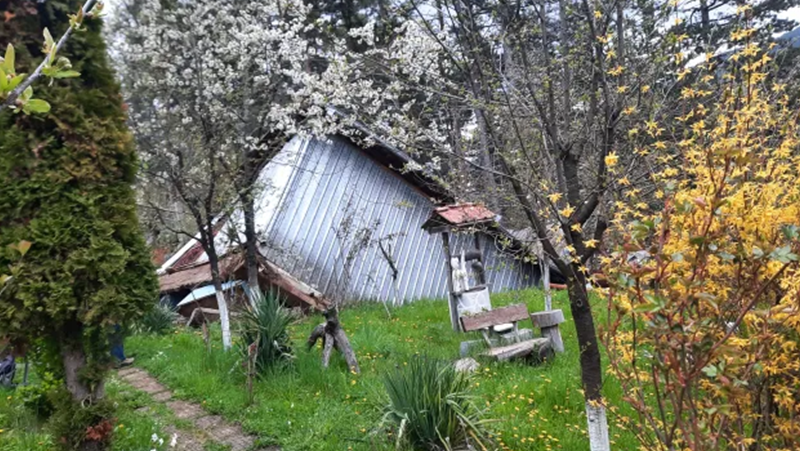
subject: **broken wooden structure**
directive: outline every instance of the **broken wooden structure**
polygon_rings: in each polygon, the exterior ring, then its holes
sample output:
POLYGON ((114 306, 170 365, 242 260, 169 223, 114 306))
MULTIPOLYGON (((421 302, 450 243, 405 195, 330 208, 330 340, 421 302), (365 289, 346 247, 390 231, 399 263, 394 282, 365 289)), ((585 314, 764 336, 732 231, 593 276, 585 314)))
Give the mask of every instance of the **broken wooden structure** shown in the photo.
POLYGON ((328 309, 324 312, 325 322, 315 327, 310 336, 307 343, 309 351, 314 346, 319 339, 323 339, 322 364, 324 368, 328 368, 332 351, 336 348, 343 356, 351 372, 360 373, 356 355, 348 339, 344 330, 341 326, 338 317, 338 309, 336 307, 328 309))
MULTIPOLYGON (((166 297, 172 300, 171 304, 178 307, 178 311, 181 315, 190 319, 190 323, 196 322, 190 318, 200 316, 213 321, 218 318, 216 295, 213 287, 209 262, 206 262, 169 270, 159 277, 160 292, 166 297)), ((273 263, 259 255, 259 288, 263 291, 278 290, 286 301, 287 307, 295 307, 307 311, 312 310, 323 311, 328 308, 329 302, 320 292, 294 277, 273 263)), ((241 251, 226 255, 220 262, 220 276, 228 287, 224 290, 232 296, 230 306, 232 310, 243 307, 247 297, 243 293, 244 282, 247 278, 244 257, 241 251)))
POLYGON ((476 331, 481 331, 485 342, 489 348, 483 355, 502 361, 524 357, 533 356, 538 360, 543 360, 551 356, 553 352, 551 339, 546 337, 538 338, 532 338, 517 341, 513 337, 519 337, 518 323, 529 318, 527 307, 522 303, 468 316, 460 316, 460 321, 465 332, 476 331), (510 343, 505 345, 493 328, 497 326, 512 323, 511 338, 510 343))
MULTIPOLYGON (((461 331, 461 325, 459 321, 459 298, 465 291, 480 291, 486 288, 486 278, 482 252, 478 232, 495 222, 495 214, 482 205, 471 203, 452 205, 436 208, 430 219, 423 224, 423 228, 432 234, 441 234, 445 255, 449 293, 449 304, 451 325, 455 331, 461 331), (451 249, 450 234, 456 231, 473 234, 474 249, 463 250, 463 260, 471 264, 477 285, 468 290, 457 289, 453 276, 453 270, 454 254, 451 249)), ((485 295, 488 296, 488 288, 485 295)))

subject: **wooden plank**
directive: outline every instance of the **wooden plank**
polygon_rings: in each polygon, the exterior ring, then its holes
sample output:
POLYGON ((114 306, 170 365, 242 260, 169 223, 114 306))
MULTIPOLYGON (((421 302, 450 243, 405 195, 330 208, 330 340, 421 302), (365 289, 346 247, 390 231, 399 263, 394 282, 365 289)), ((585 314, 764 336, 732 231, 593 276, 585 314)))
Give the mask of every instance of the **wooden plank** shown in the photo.
POLYGON ((448 287, 448 296, 451 325, 454 331, 459 332, 461 331, 461 325, 458 316, 458 301, 453 291, 454 290, 452 276, 452 269, 450 260, 451 258, 451 253, 449 239, 449 234, 445 232, 442 235, 443 245, 445 256, 448 287))
POLYGON ((535 353, 539 355, 550 346, 550 340, 546 338, 538 338, 529 340, 501 347, 493 348, 487 351, 484 355, 497 359, 499 361, 505 361, 515 358, 524 357, 535 353))
POLYGON ((463 316, 460 318, 464 331, 472 331, 487 328, 496 325, 517 322, 528 318, 527 307, 523 304, 517 304, 469 316, 463 316))
POLYGON ((558 309, 548 311, 531 313, 530 317, 535 327, 543 328, 556 326, 564 322, 565 320, 562 310, 558 309))

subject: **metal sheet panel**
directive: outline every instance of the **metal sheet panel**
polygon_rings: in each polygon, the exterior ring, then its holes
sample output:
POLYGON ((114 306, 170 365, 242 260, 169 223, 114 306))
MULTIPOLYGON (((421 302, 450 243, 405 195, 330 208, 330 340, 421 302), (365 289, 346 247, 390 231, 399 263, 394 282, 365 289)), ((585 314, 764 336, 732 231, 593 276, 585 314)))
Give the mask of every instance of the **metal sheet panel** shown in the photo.
MULTIPOLYGON (((441 298, 447 295, 446 271, 441 236, 428 233, 421 228, 435 206, 425 195, 385 167, 374 161, 361 150, 342 139, 334 138, 328 140, 311 139, 285 191, 282 204, 270 226, 265 242, 271 243, 266 249, 267 256, 298 278, 329 295, 342 284, 344 261, 355 242, 338 239, 336 232, 349 217, 353 230, 371 230, 372 244, 358 254, 351 265, 351 277, 347 293, 348 300, 393 300, 394 292, 389 265, 374 240, 391 237, 393 259, 399 270, 397 285, 400 297, 406 302, 422 298, 441 298)), ((491 237, 481 236, 487 270, 487 277, 492 291, 520 288, 538 283, 535 268, 528 264, 522 264, 501 254, 491 237)), ((451 241, 455 253, 472 246, 472 235, 455 235, 451 241)))

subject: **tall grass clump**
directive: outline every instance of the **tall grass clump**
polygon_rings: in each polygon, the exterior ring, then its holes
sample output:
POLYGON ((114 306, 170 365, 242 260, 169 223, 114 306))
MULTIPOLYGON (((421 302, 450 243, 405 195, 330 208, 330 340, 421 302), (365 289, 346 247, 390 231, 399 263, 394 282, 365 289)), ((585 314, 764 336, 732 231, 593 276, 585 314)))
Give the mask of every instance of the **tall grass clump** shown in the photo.
POLYGON ((245 359, 250 359, 251 345, 255 344, 254 355, 255 370, 260 374, 268 369, 287 362, 292 358, 292 352, 288 328, 292 321, 290 311, 283 306, 278 291, 263 292, 259 290, 253 290, 251 304, 242 314, 239 320, 239 330, 241 338, 240 349, 245 359))
POLYGON ((415 356, 408 364, 389 373, 383 379, 389 402, 384 408, 383 423, 397 429, 397 447, 405 444, 416 450, 447 451, 477 445, 482 449, 486 440, 485 425, 488 420, 483 418, 483 413, 474 402, 469 390, 470 384, 468 376, 459 372, 448 362, 428 357, 415 356))
POLYGON ((172 332, 174 329, 178 314, 172 307, 159 303, 152 308, 137 322, 135 327, 137 332, 142 333, 146 333, 162 335, 172 332))

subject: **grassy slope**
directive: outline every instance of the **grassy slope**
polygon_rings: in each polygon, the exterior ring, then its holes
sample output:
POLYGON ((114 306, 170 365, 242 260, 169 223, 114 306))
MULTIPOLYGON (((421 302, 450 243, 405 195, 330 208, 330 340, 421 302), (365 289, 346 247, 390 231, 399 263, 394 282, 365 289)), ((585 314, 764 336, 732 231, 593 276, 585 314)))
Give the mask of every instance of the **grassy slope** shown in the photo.
MULTIPOLYGON (((446 304, 440 301, 419 301, 393 311, 393 318, 389 321, 381 304, 360 305, 345 310, 340 317, 358 354, 362 375, 349 374, 343 361, 336 353, 330 370, 322 371, 319 364, 320 348, 305 351, 304 341, 320 317, 306 319, 292 327, 296 356, 294 368, 268 375, 255 384, 255 403, 248 405, 238 352, 223 354, 216 343, 213 353, 207 354, 198 332, 183 331, 167 337, 139 336, 128 339, 127 350, 137 354, 137 362, 175 390, 176 396, 201 402, 210 410, 242 423, 247 430, 257 433, 269 443, 276 443, 291 451, 302 450, 390 449, 392 439, 376 429, 381 417, 377 407, 383 400, 381 375, 395 365, 403 365, 413 354, 421 353, 453 360, 458 358, 459 343, 465 337, 450 330, 446 304)), ((554 306, 564 310, 567 321, 562 327, 567 352, 552 363, 537 367, 511 363, 485 363, 474 377, 473 383, 478 404, 487 408, 489 417, 499 420, 491 426, 499 442, 510 450, 588 449, 582 396, 580 392, 577 344, 565 293, 557 293, 554 306)), ((544 309, 541 291, 530 291, 493 295, 494 306, 526 301, 531 312, 544 309)), ((611 433, 616 449, 636 449, 634 438, 617 426, 619 418, 611 417, 611 433)), ((610 404, 620 406, 618 388, 612 383, 606 383, 605 394, 610 404)))

